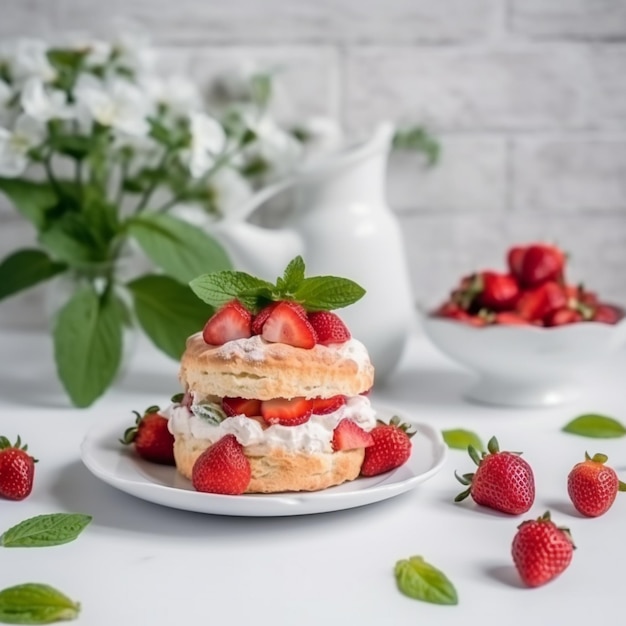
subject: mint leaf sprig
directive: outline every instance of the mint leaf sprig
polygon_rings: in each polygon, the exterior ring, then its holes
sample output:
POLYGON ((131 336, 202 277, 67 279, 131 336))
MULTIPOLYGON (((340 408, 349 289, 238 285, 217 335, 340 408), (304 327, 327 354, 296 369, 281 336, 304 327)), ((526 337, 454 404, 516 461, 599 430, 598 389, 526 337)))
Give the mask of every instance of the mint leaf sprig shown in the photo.
POLYGON ((4 547, 45 547, 61 545, 75 540, 89 524, 92 520, 92 516, 76 513, 54 513, 32 517, 21 522, 5 531, 0 537, 0 545, 4 547))
POLYGON ((282 277, 278 277, 275 284, 261 279, 241 271, 225 270, 202 275, 192 280, 189 284, 193 292, 204 302, 218 308, 236 298, 254 314, 272 301, 290 300, 299 303, 308 311, 332 310, 348 306, 359 300, 366 293, 362 287, 350 279, 332 276, 305 277, 305 264, 301 256, 296 256, 287 266, 282 277))
POLYGON ((39 583, 27 583, 0 590, 0 622, 10 624, 48 624, 60 621, 66 621, 76 619, 80 611, 80 603, 75 602, 56 589, 48 585, 39 583))

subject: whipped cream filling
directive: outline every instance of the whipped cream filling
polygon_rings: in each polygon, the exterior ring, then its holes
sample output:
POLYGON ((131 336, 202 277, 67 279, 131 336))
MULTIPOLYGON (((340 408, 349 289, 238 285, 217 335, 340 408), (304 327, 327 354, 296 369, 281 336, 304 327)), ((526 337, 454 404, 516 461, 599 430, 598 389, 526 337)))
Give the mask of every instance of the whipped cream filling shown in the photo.
POLYGON ((346 399, 346 403, 334 412, 323 415, 312 415, 306 423, 294 426, 285 426, 276 424, 264 427, 259 420, 242 415, 227 417, 218 423, 203 416, 201 410, 194 410, 194 404, 189 408, 179 404, 172 404, 162 413, 169 418, 168 427, 173 436, 187 436, 213 443, 227 434, 232 434, 243 447, 255 446, 255 452, 262 454, 271 449, 277 447, 292 452, 304 452, 309 453, 332 452, 332 444, 333 430, 342 419, 349 418, 366 431, 372 430, 376 424, 376 414, 367 396, 358 395, 346 399))
MULTIPOLYGON (((264 361, 267 347, 272 344, 266 341, 259 334, 248 338, 229 341, 215 349, 216 353, 226 360, 236 357, 251 361, 264 361)), ((346 342, 326 345, 316 344, 311 350, 312 353, 318 352, 331 351, 338 354, 343 358, 353 360, 357 365, 360 370, 367 366, 370 362, 369 354, 363 343, 356 339, 352 338, 346 342)))

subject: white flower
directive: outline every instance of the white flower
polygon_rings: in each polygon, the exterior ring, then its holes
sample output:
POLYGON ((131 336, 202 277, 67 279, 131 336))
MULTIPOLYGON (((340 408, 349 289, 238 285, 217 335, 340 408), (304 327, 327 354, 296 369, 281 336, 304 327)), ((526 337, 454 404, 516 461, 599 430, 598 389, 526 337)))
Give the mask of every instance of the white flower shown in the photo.
POLYGON ((74 94, 77 102, 86 110, 93 120, 104 126, 112 128, 132 136, 142 136, 148 132, 147 118, 151 111, 151 106, 144 93, 136 86, 125 80, 117 78, 103 83, 88 75, 84 75, 79 78, 74 94))
POLYGON ((196 84, 185 77, 176 75, 172 75, 164 78, 156 76, 145 76, 140 78, 139 84, 142 89, 144 89, 149 98, 156 103, 164 105, 176 113, 186 113, 200 108, 202 98, 199 90, 196 84))
POLYGON ((114 20, 116 23, 116 33, 113 38, 112 42, 116 57, 117 64, 132 70, 137 74, 141 74, 145 72, 153 72, 156 65, 157 57, 156 51, 151 45, 150 37, 144 29, 136 23, 123 18, 114 20))
POLYGON ((99 66, 103 65, 110 59, 113 49, 112 44, 106 41, 95 39, 82 33, 69 33, 63 40, 64 45, 73 50, 85 53, 85 61, 88 66, 99 66))
POLYGON ((28 151, 41 143, 45 136, 44 126, 37 120, 27 115, 21 115, 17 120, 13 132, 4 128, 0 128, 0 176, 16 177, 22 174, 28 163, 28 151))
POLYGON ((5 82, 0 79, 0 127, 6 127, 10 125, 14 115, 14 113, 10 104, 13 97, 14 93, 10 86, 5 82))
POLYGON ((226 136, 223 128, 217 120, 204 113, 196 112, 189 115, 190 122, 191 144, 189 149, 183 156, 188 162, 189 169, 192 177, 199 178, 208 172, 214 164, 216 158, 224 149, 226 145, 226 136))
POLYGON ((337 151, 343 146, 344 140, 343 133, 341 128, 337 121, 332 118, 323 116, 315 116, 304 120, 299 126, 306 134, 305 147, 308 159, 314 156, 326 155, 337 151))
POLYGON ((241 206, 254 194, 253 190, 249 182, 237 171, 229 167, 224 167, 217 171, 210 181, 210 185, 215 193, 216 204, 219 211, 222 215, 226 215, 237 210, 241 206))
POLYGON ((56 71, 47 58, 47 52, 48 46, 44 41, 33 39, 19 39, 3 46, 3 50, 0 56, 5 59, 8 63, 11 76, 14 81, 19 84, 32 77, 37 77, 46 82, 50 82, 56 78, 56 71))
POLYGON ((22 89, 21 96, 21 105, 25 112, 32 117, 43 122, 46 122, 52 119, 70 119, 74 116, 75 112, 67 103, 67 97, 65 92, 47 87, 46 87, 39 77, 32 77, 26 81, 22 89))
POLYGON ((303 146, 294 137, 279 126, 275 120, 268 116, 259 118, 252 114, 245 114, 244 118, 249 128, 256 134, 257 140, 252 146, 252 151, 255 152, 270 164, 273 173, 277 176, 281 176, 293 170, 295 165, 301 160, 303 153, 303 146))

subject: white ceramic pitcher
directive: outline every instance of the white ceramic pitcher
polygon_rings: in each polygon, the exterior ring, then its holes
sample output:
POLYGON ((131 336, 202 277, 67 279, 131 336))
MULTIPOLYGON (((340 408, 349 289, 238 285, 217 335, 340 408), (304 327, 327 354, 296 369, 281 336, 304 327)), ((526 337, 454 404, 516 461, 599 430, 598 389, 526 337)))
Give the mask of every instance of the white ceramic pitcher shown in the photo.
POLYGON ((352 334, 366 345, 376 370, 376 381, 381 382, 388 378, 400 359, 414 323, 413 299, 403 240, 397 219, 387 203, 385 189, 387 162, 394 130, 393 124, 385 123, 380 125, 369 141, 333 155, 321 162, 303 167, 291 178, 261 191, 235 213, 212 226, 212 230, 230 254, 235 267, 273 281, 281 275, 288 262, 299 253, 305 261, 307 275, 334 275, 353 279, 366 290, 365 296, 355 304, 337 311, 350 329, 352 334), (279 229, 263 228, 246 220, 257 207, 280 191, 294 185, 296 206, 279 229))

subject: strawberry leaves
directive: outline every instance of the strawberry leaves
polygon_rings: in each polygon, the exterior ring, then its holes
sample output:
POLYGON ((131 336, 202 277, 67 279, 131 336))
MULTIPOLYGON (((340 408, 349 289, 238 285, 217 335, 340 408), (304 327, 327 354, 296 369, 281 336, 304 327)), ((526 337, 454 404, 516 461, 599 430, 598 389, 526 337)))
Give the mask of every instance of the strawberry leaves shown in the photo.
POLYGON ((194 293, 203 301, 217 308, 234 299, 238 299, 250 310, 255 313, 272 301, 290 300, 299 303, 308 311, 330 310, 349 306, 358 300, 365 294, 365 290, 352 280, 333 276, 305 277, 305 265, 301 256, 297 256, 287 266, 282 277, 278 277, 275 284, 252 276, 244 272, 227 270, 202 275, 192 280, 189 284, 194 293))

